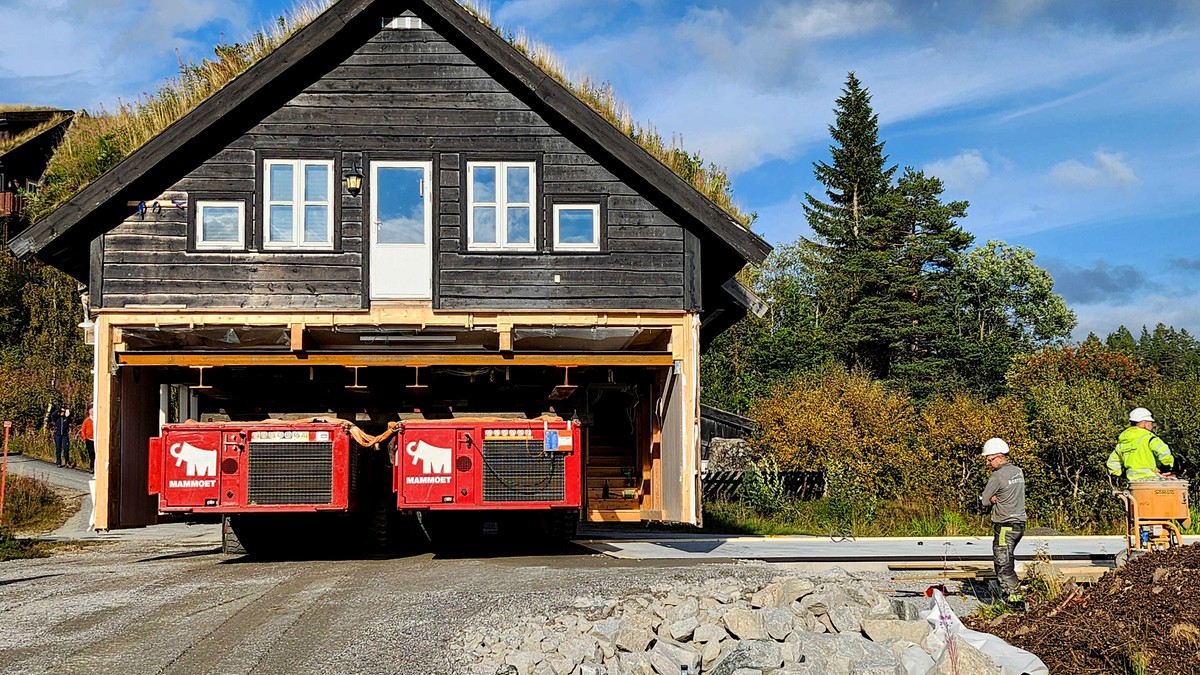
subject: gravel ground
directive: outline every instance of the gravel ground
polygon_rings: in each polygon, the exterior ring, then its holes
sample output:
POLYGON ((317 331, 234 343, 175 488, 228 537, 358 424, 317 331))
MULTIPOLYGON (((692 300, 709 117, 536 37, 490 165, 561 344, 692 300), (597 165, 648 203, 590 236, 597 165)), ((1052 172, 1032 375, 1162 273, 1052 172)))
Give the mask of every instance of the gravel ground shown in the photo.
MULTIPOLYGON (((450 649, 464 631, 481 625, 501 625, 516 618, 573 611, 572 602, 579 595, 620 595, 642 591, 654 584, 675 581, 692 583, 728 576, 766 581, 778 575, 805 575, 790 565, 759 563, 704 563, 623 561, 576 550, 519 555, 511 551, 481 549, 452 555, 426 553, 390 559, 257 562, 194 546, 126 542, 100 545, 83 552, 0 564, 0 672, 7 673, 234 673, 251 672, 274 673, 454 673, 462 661, 450 649)), ((858 573, 880 589, 923 591, 930 581, 894 582, 889 573, 858 573)), ((974 602, 955 597, 957 611, 967 610, 974 602)))

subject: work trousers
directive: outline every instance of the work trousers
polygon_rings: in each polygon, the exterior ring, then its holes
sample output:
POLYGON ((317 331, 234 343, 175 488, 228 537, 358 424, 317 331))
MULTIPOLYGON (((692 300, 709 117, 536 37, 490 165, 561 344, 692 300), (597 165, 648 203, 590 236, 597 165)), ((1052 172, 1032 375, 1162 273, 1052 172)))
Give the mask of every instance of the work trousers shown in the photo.
POLYGON ((70 437, 65 435, 60 435, 54 434, 55 456, 55 463, 59 466, 70 463, 69 443, 70 437))
POLYGON ((1019 579, 1015 572, 1015 548, 1023 536, 1025 528, 1025 523, 1017 522, 1008 522, 1004 523, 993 523, 994 538, 993 543, 993 553, 995 574, 1003 591, 1006 595, 1020 594, 1019 579))

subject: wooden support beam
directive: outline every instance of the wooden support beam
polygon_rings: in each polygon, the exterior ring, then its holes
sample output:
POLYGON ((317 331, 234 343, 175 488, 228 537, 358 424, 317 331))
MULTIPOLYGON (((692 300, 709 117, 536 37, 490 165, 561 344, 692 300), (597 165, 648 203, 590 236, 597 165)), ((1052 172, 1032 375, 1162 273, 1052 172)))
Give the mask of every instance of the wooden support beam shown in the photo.
POLYGON ((305 351, 306 326, 302 323, 292 323, 290 326, 290 348, 293 353, 305 351))
POLYGON ((498 326, 499 346, 499 351, 505 353, 509 353, 513 351, 513 328, 511 324, 502 324, 498 326))
POLYGON ((96 341, 94 355, 94 372, 96 397, 94 403, 95 436, 94 440, 96 456, 95 465, 94 525, 97 530, 105 530, 111 527, 112 513, 111 503, 119 487, 118 460, 114 451, 117 440, 115 432, 118 421, 119 399, 112 364, 115 335, 106 318, 101 316, 96 319, 96 341))
POLYGON ((673 365, 672 355, 663 353, 519 353, 507 355, 496 353, 448 354, 377 353, 371 354, 349 353, 305 353, 281 352, 259 353, 188 353, 184 352, 158 353, 125 351, 116 354, 116 362, 123 366, 210 367, 237 366, 372 366, 376 367, 391 366, 406 367, 423 366, 545 366, 558 367, 625 366, 660 367, 673 365))

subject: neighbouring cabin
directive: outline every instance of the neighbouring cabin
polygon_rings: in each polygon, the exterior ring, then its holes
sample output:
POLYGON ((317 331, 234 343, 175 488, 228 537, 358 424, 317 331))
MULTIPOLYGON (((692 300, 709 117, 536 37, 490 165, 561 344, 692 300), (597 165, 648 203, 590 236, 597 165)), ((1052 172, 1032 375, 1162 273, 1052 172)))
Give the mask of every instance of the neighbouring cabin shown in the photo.
POLYGON ((434 417, 483 412, 535 416, 550 409, 583 424, 586 519, 699 522, 700 466, 698 359, 704 344, 748 310, 762 310, 733 277, 746 262, 760 262, 770 248, 452 0, 340 0, 273 52, 13 242, 16 253, 35 256, 86 281, 95 325, 99 528, 151 523, 156 505, 145 495, 146 441, 164 423, 192 418, 241 420, 332 413, 370 426, 410 416, 434 417))
POLYGON ((2 240, 6 241, 8 236, 15 235, 19 230, 20 214, 23 208, 21 192, 36 190, 50 158, 61 141, 74 115, 73 111, 53 109, 6 109, 0 106, 0 221, 7 225, 2 240))

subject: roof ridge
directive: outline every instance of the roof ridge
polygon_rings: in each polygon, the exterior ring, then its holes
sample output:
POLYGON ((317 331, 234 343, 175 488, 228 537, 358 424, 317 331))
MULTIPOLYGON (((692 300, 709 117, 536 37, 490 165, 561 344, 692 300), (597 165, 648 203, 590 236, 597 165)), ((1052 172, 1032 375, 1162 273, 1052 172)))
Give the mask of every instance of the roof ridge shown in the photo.
MULTIPOLYGON (((33 221, 44 217, 124 159, 272 52, 334 4, 337 0, 302 0, 278 17, 272 26, 258 29, 243 42, 214 46, 215 58, 203 58, 199 64, 181 64, 181 74, 162 83, 154 94, 145 94, 131 103, 119 101, 117 112, 80 115, 79 123, 74 125, 49 163, 44 189, 29 201, 26 213, 33 221), (91 161, 100 153, 106 157, 104 162, 91 161), (95 151, 103 143, 102 153, 95 151)), ((747 229, 753 217, 743 213, 733 200, 731 183, 725 169, 684 148, 682 135, 663 136, 652 123, 634 121, 627 105, 616 96, 610 83, 595 83, 589 76, 573 77, 549 47, 529 37, 523 30, 506 33, 476 0, 456 0, 471 16, 510 44, 528 60, 560 84, 695 189, 727 212, 736 221, 747 229)))

